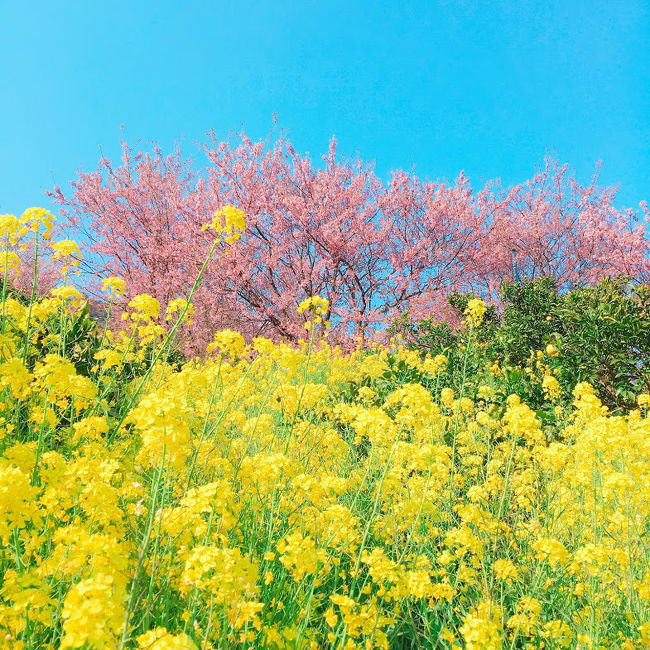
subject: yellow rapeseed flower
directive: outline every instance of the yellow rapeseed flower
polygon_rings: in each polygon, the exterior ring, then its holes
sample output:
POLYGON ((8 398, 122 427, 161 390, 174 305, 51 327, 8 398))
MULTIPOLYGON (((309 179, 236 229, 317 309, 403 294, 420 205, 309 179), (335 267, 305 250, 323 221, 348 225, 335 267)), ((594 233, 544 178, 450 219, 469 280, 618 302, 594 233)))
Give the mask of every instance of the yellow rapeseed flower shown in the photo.
POLYGON ((125 284, 124 280, 118 277, 111 277, 103 279, 102 284, 102 289, 105 291, 110 293, 115 296, 122 296, 125 292, 125 284))
POLYGON ((211 230, 217 234, 226 234, 224 240, 228 243, 233 243, 241 237, 246 228, 246 224, 245 215, 243 211, 230 205, 226 205, 213 214, 213 218, 211 222, 202 226, 203 230, 211 230))

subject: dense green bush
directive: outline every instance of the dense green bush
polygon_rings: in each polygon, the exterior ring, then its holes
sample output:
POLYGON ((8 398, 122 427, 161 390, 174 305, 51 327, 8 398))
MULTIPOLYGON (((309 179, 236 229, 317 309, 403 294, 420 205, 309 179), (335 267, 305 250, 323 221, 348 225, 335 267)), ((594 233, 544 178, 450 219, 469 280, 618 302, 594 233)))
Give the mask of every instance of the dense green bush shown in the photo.
MULTIPOLYGON (((612 409, 633 407, 635 394, 650 387, 650 288, 646 285, 634 285, 625 277, 605 279, 597 285, 580 287, 560 295, 552 278, 540 278, 530 282, 508 283, 502 286, 503 308, 499 313, 493 306, 487 311, 482 325, 473 333, 487 358, 503 363, 517 385, 526 378, 526 372, 540 357, 555 373, 567 397, 577 382, 586 381, 593 385, 602 401, 612 409)), ((478 370, 462 354, 469 332, 461 328, 455 330, 448 325, 431 319, 411 321, 406 313, 392 328, 392 333, 414 349, 448 355, 452 383, 461 383, 461 373, 466 375, 478 370)), ((449 302, 460 318, 471 295, 451 294, 449 302)), ((531 384, 529 398, 535 404, 543 400, 543 394, 531 384)))

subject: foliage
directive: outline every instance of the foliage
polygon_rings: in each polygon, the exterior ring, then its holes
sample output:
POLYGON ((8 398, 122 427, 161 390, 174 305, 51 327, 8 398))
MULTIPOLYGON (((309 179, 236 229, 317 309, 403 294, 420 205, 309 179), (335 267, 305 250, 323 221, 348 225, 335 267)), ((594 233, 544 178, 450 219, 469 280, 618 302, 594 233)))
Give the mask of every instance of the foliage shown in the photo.
MULTIPOLYGON (((504 283, 502 289, 503 309, 501 314, 490 308, 480 328, 474 333, 485 357, 494 362, 505 362, 513 367, 516 381, 530 374, 533 368, 543 363, 553 372, 567 396, 576 384, 586 380, 594 387, 603 403, 613 409, 633 407, 636 392, 650 389, 650 327, 649 290, 647 285, 631 284, 629 277, 607 278, 596 285, 579 287, 565 293, 559 293, 555 281, 548 276, 529 281, 518 283, 504 283)), ((457 351, 466 343, 467 331, 454 330, 447 324, 431 318, 416 322, 404 315, 392 325, 392 333, 415 349, 430 353, 446 353, 457 383, 461 381, 463 358, 457 351)), ((473 295, 451 294, 449 302, 459 316, 473 295)), ((538 407, 544 402, 544 394, 531 385, 527 399, 538 407)))
POLYGON ((594 287, 582 287, 570 293, 562 300, 558 309, 558 316, 561 326, 557 339, 564 381, 569 384, 584 380, 592 383, 606 403, 630 407, 637 391, 650 389, 650 287, 646 285, 631 285, 626 278, 606 280, 594 287))
POLYGON ((562 299, 558 294, 555 281, 550 277, 546 276, 532 281, 513 283, 504 283, 502 290, 504 306, 502 317, 502 326, 496 335, 495 346, 496 353, 504 356, 514 365, 523 365, 529 359, 531 351, 544 350, 546 345, 550 342, 554 334, 561 326, 558 319, 558 306, 562 299))

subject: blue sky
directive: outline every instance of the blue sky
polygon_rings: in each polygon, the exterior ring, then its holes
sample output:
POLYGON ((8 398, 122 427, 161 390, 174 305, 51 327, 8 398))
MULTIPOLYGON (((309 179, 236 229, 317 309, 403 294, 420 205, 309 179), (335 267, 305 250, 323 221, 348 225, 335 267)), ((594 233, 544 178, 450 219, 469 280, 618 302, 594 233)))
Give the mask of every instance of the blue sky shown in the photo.
POLYGON ((548 150, 575 169, 579 178, 587 182, 598 160, 602 160, 601 183, 620 186, 618 205, 635 206, 650 194, 650 2, 632 1, 392 2, 295 1, 177 2, 71 2, 0 0, 0 212, 19 212, 32 205, 51 205, 42 192, 57 183, 65 188, 78 169, 96 169, 100 148, 110 157, 118 156, 121 124, 129 141, 158 141, 166 150, 179 140, 187 153, 195 153, 194 143, 212 128, 222 137, 243 127, 254 139, 266 136, 275 115, 297 149, 319 157, 335 134, 342 151, 375 162, 377 171, 386 178, 392 169, 414 169, 422 177, 453 179, 463 169, 476 188, 486 179, 498 177, 508 184, 529 178, 548 150))

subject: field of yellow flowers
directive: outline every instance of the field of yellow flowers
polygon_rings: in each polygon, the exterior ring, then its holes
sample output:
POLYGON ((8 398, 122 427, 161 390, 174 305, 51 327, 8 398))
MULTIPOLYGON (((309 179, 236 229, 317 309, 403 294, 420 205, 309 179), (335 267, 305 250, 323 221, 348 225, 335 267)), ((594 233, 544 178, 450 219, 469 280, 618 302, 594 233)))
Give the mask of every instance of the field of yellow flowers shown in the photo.
MULTIPOLYGON (((191 303, 180 299, 168 308, 172 331, 160 330, 160 306, 151 296, 139 295, 128 303, 118 332, 89 322, 80 293, 66 283, 45 297, 20 300, 3 284, 0 348, 0 648, 138 648, 151 650, 213 648, 341 649, 366 648, 650 648, 650 395, 638 394, 638 409, 612 416, 585 382, 576 386, 570 407, 555 406, 553 423, 543 423, 517 395, 504 392, 503 367, 487 363, 480 380, 449 388, 445 356, 421 356, 398 345, 365 347, 346 353, 315 336, 325 308, 323 299, 307 299, 299 308, 310 317, 305 341, 299 347, 258 338, 247 343, 237 332, 217 331, 205 357, 178 362, 172 354, 173 336, 181 320, 191 317, 191 303)), ((22 220, 3 221, 6 278, 9 242, 21 228, 41 237, 52 227, 43 211, 28 212, 22 220)), ((558 387, 540 352, 532 369, 552 405, 558 398, 558 387)), ((74 265, 75 245, 62 241, 57 249, 66 275, 74 265)), ((472 301, 464 325, 470 331, 481 321, 484 304, 472 301)), ((115 298, 125 290, 119 278, 108 278, 104 287, 115 298)))

